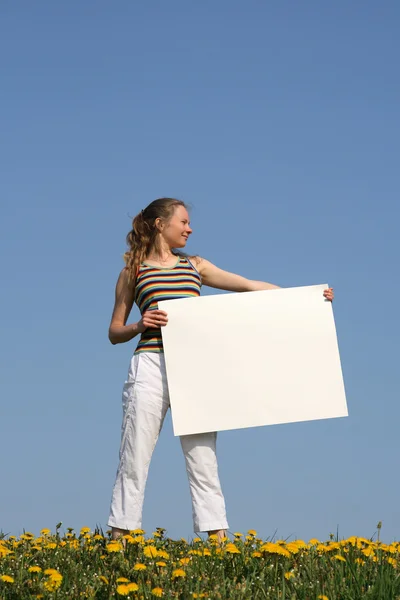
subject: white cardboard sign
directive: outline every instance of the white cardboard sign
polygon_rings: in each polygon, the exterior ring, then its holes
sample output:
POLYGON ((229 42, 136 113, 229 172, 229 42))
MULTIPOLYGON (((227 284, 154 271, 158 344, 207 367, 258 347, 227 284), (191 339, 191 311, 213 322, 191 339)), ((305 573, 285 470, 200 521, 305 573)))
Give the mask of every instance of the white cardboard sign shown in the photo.
POLYGON ((323 291, 328 285, 311 286, 254 292, 236 293, 163 301, 159 303, 159 308, 168 312, 169 323, 162 330, 174 434, 181 435, 347 416, 347 406, 331 302, 324 300, 323 291))

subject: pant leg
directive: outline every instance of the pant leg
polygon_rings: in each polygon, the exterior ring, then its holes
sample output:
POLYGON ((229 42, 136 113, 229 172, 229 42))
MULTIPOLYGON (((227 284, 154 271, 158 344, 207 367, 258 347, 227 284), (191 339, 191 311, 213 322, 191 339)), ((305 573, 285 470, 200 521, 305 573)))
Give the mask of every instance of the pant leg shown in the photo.
POLYGON ((224 500, 219 479, 216 452, 216 441, 217 435, 215 432, 180 437, 182 449, 184 453, 192 501, 194 531, 198 532, 223 529, 227 529, 228 525, 224 500))
POLYGON ((166 376, 162 363, 162 355, 155 353, 139 353, 132 358, 127 380, 124 385, 123 392, 123 417, 120 452, 120 460, 113 491, 108 526, 131 530, 141 528, 144 494, 150 462, 169 404, 169 400, 166 376))

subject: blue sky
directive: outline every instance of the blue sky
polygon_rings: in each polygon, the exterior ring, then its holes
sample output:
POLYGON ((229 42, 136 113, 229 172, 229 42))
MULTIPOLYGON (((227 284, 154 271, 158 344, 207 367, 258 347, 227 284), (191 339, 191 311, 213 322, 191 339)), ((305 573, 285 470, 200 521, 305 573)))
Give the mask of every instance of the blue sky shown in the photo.
MULTIPOLYGON (((324 538, 339 528, 339 535, 372 535, 379 520, 383 520, 382 539, 399 539, 398 423, 400 416, 398 364, 400 327, 398 266, 400 83, 398 75, 400 6, 396 1, 271 3, 258 1, 185 2, 72 1, 64 2, 3 2, 0 7, 0 47, 3 58, 1 101, 1 256, 2 266, 0 373, 1 471, 0 530, 16 534, 52 527, 61 520, 65 527, 105 526, 118 458, 121 415, 121 391, 135 342, 112 347, 106 336, 131 217, 157 196, 176 196, 192 204, 193 235, 188 248, 227 270, 288 287, 329 282, 336 290, 334 310, 350 414, 348 418, 226 432, 219 434, 219 464, 231 531, 257 530, 261 536, 324 538)), ((168 417, 150 467, 143 526, 149 532, 162 525, 172 537, 192 536, 190 496, 179 442, 168 417)))

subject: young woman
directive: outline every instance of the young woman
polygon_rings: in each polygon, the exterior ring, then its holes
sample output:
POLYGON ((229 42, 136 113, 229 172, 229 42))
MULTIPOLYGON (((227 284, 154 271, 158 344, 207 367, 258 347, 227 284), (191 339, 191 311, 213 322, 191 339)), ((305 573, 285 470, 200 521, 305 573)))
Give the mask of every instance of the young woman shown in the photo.
MULTIPOLYGON (((184 202, 171 198, 161 198, 152 202, 133 219, 132 228, 127 237, 129 250, 125 255, 126 266, 120 273, 116 287, 115 305, 109 329, 109 338, 112 344, 125 343, 141 333, 140 339, 132 359, 123 391, 123 418, 119 465, 113 492, 108 524, 111 528, 114 539, 132 530, 141 528, 143 499, 150 460, 169 406, 169 401, 161 329, 168 324, 168 316, 164 311, 158 310, 158 300, 200 296, 201 284, 224 290, 239 292, 274 289, 280 287, 270 283, 251 280, 222 270, 203 258, 182 254, 179 249, 184 248, 192 232, 187 207, 184 202), (136 323, 126 325, 134 301, 141 311, 141 319, 136 323)), ((204 531, 222 538, 228 526, 224 500, 219 480, 216 453, 216 433, 181 436, 181 445, 184 453, 192 500, 194 532, 204 531)), ((331 287, 322 294, 329 301, 333 301, 333 291, 331 287)))

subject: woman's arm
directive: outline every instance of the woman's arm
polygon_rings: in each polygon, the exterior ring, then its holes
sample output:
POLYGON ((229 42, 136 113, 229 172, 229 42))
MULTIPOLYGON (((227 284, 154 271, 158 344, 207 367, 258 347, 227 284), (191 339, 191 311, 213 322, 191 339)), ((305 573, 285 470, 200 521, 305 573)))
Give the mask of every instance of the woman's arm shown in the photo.
POLYGON ((279 286, 266 282, 251 280, 236 274, 225 271, 217 267, 207 260, 199 257, 200 258, 194 259, 195 265, 201 276, 204 284, 211 287, 224 290, 236 292, 256 291, 277 289, 279 286))
MULTIPOLYGON (((280 286, 267 282, 250 280, 243 277, 223 270, 217 267, 205 259, 196 256, 193 261, 202 278, 203 283, 208 286, 224 290, 236 292, 257 291, 278 289, 280 286)), ((332 302, 334 298, 334 293, 333 288, 328 288, 322 293, 325 299, 332 302)))
POLYGON ((109 339, 112 344, 124 343, 134 338, 140 332, 138 323, 126 325, 127 320, 133 306, 135 289, 132 281, 128 282, 128 273, 125 267, 120 274, 116 285, 115 294, 115 302, 108 334, 109 339))
POLYGON ((128 273, 125 267, 120 274, 116 285, 115 296, 115 302, 108 335, 110 341, 113 345, 129 341, 137 335, 142 333, 148 328, 159 328, 165 326, 168 322, 166 311, 157 310, 149 310, 144 312, 141 319, 137 322, 132 324, 125 325, 131 311, 134 302, 135 288, 134 282, 128 280, 128 273))

